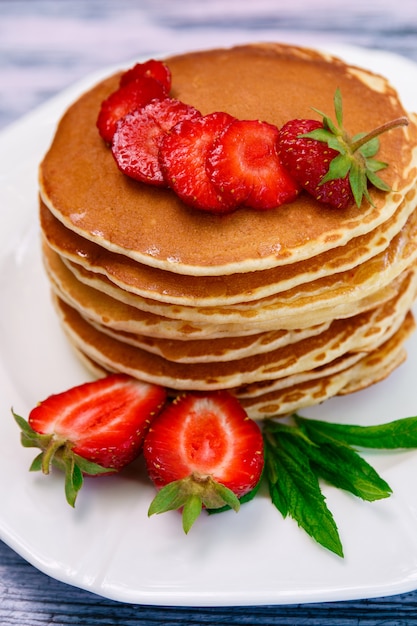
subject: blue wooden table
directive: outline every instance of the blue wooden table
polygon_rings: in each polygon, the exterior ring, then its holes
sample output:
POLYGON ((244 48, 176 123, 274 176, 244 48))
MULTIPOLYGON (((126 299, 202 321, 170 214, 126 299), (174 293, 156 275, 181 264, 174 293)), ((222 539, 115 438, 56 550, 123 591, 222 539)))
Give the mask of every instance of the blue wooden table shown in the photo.
MULTIPOLYGON (((405 56, 417 63, 417 7, 414 0, 377 0, 341 2, 322 0, 199 0, 0 0, 0 130, 78 79, 93 71, 138 57, 202 47, 265 39, 315 45, 336 42, 387 50, 405 56)), ((35 569, 7 546, 0 542, 0 625, 5 626, 44 626, 54 624, 88 625, 189 624, 328 625, 400 625, 417 624, 417 592, 376 599, 316 604, 277 606, 198 608, 140 606, 115 602, 59 582, 35 569)))

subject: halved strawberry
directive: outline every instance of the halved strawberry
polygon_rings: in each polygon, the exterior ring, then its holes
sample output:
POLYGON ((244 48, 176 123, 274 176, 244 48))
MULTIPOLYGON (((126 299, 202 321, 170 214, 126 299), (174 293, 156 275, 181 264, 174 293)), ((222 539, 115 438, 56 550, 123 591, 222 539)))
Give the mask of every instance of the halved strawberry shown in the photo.
POLYGON ((123 173, 135 179, 154 185, 164 185, 165 181, 159 163, 158 155, 162 137, 175 125, 180 121, 186 119, 193 119, 202 115, 193 107, 185 104, 178 100, 167 97, 162 99, 155 99, 145 106, 122 118, 119 122, 113 138, 112 152, 119 168, 123 173))
POLYGON ((160 148, 159 158, 162 172, 168 184, 184 203, 199 209, 217 213, 224 213, 236 208, 236 203, 233 198, 223 198, 221 192, 213 184, 206 173, 206 160, 213 142, 219 133, 235 119, 225 112, 216 112, 188 121, 181 122, 172 128, 171 132, 163 137, 160 148))
POLYGON ((153 59, 150 59, 145 62, 136 64, 131 68, 123 73, 120 79, 120 86, 124 86, 128 83, 143 77, 150 77, 160 82, 165 88, 167 95, 171 88, 171 80, 172 82, 171 72, 167 65, 161 61, 153 59))
POLYGON ((350 136, 343 127, 343 109, 341 91, 337 88, 334 95, 335 122, 326 114, 314 109, 322 117, 322 121, 310 119, 290 119, 280 130, 278 144, 279 155, 285 166, 303 188, 321 203, 326 203, 338 209, 345 209, 355 202, 359 208, 364 198, 372 205, 372 201, 368 189, 369 183, 381 191, 390 191, 390 186, 376 174, 389 165, 374 158, 379 149, 379 136, 388 131, 408 124, 408 119, 404 116, 387 122, 368 132, 350 136))
POLYGON ((264 462, 262 434, 257 423, 250 419, 236 398, 226 391, 216 391, 208 393, 192 393, 181 395, 165 408, 153 421, 144 442, 144 456, 149 476, 159 491, 149 509, 149 515, 183 507, 183 527, 187 533, 204 506, 209 509, 219 509, 226 505, 238 511, 239 499, 253 491, 260 481, 264 462))
POLYGON ((111 143, 116 129, 117 123, 121 118, 146 104, 156 98, 164 98, 169 94, 165 87, 160 81, 144 75, 140 80, 134 80, 122 86, 115 91, 111 93, 109 97, 102 102, 96 124, 101 136, 107 143, 111 143))
POLYGON ((144 383, 123 374, 113 374, 101 379, 76 386, 64 392, 52 395, 40 403, 30 412, 28 421, 13 413, 16 420, 22 431, 21 436, 22 445, 26 447, 39 447, 42 451, 32 463, 31 470, 41 470, 48 475, 52 464, 65 472, 65 486, 67 501, 73 506, 83 482, 83 474, 94 475, 107 473, 120 470, 135 459, 141 451, 144 437, 152 418, 159 412, 166 399, 165 389, 160 386, 144 383))
POLYGON ((343 209, 352 204, 354 200, 347 173, 340 178, 323 183, 322 182, 329 169, 331 161, 337 157, 339 152, 333 149, 323 142, 318 141, 312 138, 302 136, 318 129, 323 130, 323 124, 317 120, 307 119, 295 119, 289 121, 281 128, 279 136, 279 151, 280 157, 285 165, 302 187, 318 200, 323 203, 327 203, 339 209, 343 209))
POLYGON ((278 156, 277 151, 278 130, 274 125, 256 120, 235 120, 218 136, 207 158, 207 172, 210 179, 217 189, 221 192, 223 199, 229 198, 240 204, 256 209, 263 210, 275 208, 286 202, 294 201, 300 190, 299 186, 283 166, 278 156))

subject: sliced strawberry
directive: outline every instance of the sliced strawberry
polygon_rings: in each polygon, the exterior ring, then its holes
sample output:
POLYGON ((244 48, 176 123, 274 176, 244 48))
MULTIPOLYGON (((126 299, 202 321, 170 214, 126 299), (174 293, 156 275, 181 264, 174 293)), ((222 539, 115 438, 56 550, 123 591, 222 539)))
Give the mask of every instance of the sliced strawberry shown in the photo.
POLYGON ((68 501, 73 507, 78 492, 82 485, 82 474, 92 475, 107 473, 120 470, 137 457, 141 450, 145 433, 148 429, 150 421, 165 403, 166 393, 163 387, 141 382, 123 374, 114 374, 98 380, 80 385, 63 392, 49 396, 31 411, 27 422, 22 418, 14 414, 15 418, 22 430, 22 444, 27 447, 39 447, 42 451, 32 464, 31 470, 41 470, 47 475, 52 465, 64 470, 66 475, 66 492, 68 501))
POLYGON ((228 212, 236 207, 236 203, 233 198, 223 198, 221 193, 213 184, 206 173, 206 161, 213 142, 219 133, 235 119, 225 112, 216 112, 193 120, 181 122, 174 127, 169 134, 165 135, 161 143, 159 159, 164 177, 168 184, 181 199, 185 203, 196 208, 216 213, 228 212))
POLYGON ((171 88, 171 72, 167 65, 161 61, 153 59, 151 59, 145 62, 136 64, 131 68, 123 73, 120 80, 120 86, 123 86, 132 81, 146 77, 152 78, 160 82, 165 88, 167 95, 171 88))
POLYGON ((136 80, 129 82, 115 91, 106 99, 102 102, 96 124, 101 136, 107 143, 111 143, 116 129, 117 123, 121 118, 146 104, 156 98, 165 98, 168 93, 164 85, 159 81, 147 76, 143 76, 140 80, 136 80))
POLYGON ((158 155, 162 137, 175 125, 182 120, 194 119, 202 115, 194 107, 185 104, 178 100, 167 97, 163 99, 157 99, 121 119, 113 138, 112 152, 120 170, 125 174, 137 180, 150 184, 162 186, 166 183, 160 167, 158 155))
POLYGON ((238 203, 256 209, 262 210, 275 208, 286 202, 293 201, 300 191, 299 186, 282 165, 277 153, 278 128, 268 123, 255 120, 235 120, 217 138, 207 159, 207 174, 217 189, 221 191, 223 198, 229 197, 238 203))
POLYGON ((207 393, 191 393, 180 396, 163 410, 153 421, 144 442, 144 456, 149 476, 159 490, 149 510, 149 515, 183 507, 183 524, 185 532, 189 530, 203 507, 217 509, 227 505, 237 510, 239 506, 239 499, 252 491, 259 483, 263 468, 263 438, 257 423, 250 419, 236 398, 225 390, 207 393))

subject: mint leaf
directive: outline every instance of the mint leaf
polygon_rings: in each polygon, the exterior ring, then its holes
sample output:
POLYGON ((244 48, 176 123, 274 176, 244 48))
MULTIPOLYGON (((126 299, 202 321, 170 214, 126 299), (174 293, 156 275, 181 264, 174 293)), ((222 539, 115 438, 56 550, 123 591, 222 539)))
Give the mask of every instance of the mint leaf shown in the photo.
POLYGON ((268 431, 268 425, 266 425, 265 450, 266 475, 268 480, 272 502, 284 517, 290 516, 316 541, 321 545, 339 556, 343 557, 343 550, 335 521, 327 506, 316 475, 312 470, 303 449, 298 446, 298 436, 294 437, 288 433, 268 431))
POLYGON ((267 420, 264 425, 265 463, 265 475, 268 482, 271 500, 284 517, 291 516, 317 543, 343 557, 343 551, 335 521, 327 506, 319 482, 320 478, 368 502, 389 497, 392 491, 388 484, 352 446, 375 449, 417 448, 417 417, 410 417, 375 426, 345 425, 310 419, 294 414, 295 426, 286 424, 281 421, 267 420))
POLYGON ((303 428, 304 432, 310 437, 314 437, 315 441, 327 442, 328 441, 338 441, 346 445, 355 446, 373 449, 382 449, 417 448, 417 417, 411 417, 395 420, 387 423, 374 426, 368 426, 337 424, 316 420, 311 420, 298 415, 294 415, 295 422, 303 428))
POLYGON ((313 466, 317 474, 336 487, 343 489, 364 500, 371 501, 389 497, 393 491, 389 486, 370 465, 353 450, 345 445, 334 443, 324 443, 320 447, 310 446, 308 452, 313 466))

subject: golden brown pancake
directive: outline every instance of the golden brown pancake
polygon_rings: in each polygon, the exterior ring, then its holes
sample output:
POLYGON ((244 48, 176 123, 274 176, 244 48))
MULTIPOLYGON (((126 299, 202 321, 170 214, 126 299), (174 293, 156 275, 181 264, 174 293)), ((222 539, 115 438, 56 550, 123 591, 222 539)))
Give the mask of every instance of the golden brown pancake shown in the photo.
MULTIPOLYGON (((250 417, 254 419, 263 419, 267 417, 279 417, 306 407, 315 405, 337 395, 345 395, 359 390, 381 381, 385 378, 406 359, 406 352, 404 348, 404 343, 415 329, 415 324, 412 314, 408 313, 403 323, 397 332, 384 343, 371 352, 353 355, 339 359, 329 367, 319 367, 311 372, 298 375, 288 379, 288 385, 284 383, 287 379, 282 379, 284 384, 278 386, 272 391, 254 394, 239 394, 239 389, 229 390, 237 396, 250 417)), ((75 350, 88 369, 98 377, 114 371, 108 363, 103 364, 92 355, 84 353, 78 344, 75 344, 75 350)))
POLYGON ((248 303, 210 307, 173 305, 132 294, 118 285, 115 289, 112 282, 97 272, 92 272, 73 262, 66 263, 79 280, 126 302, 141 309, 169 318, 185 320, 195 323, 224 324, 236 323, 241 327, 273 327, 279 314, 281 328, 295 328, 303 326, 312 326, 334 317, 347 317, 369 307, 368 300, 373 306, 376 301, 381 301, 382 290, 388 289, 394 280, 414 262, 417 256, 417 213, 413 212, 405 225, 384 251, 361 264, 349 270, 321 278, 287 290, 279 294, 248 303))
MULTIPOLYGON (((76 310, 57 298, 56 305, 65 327, 75 344, 87 355, 113 369, 121 369, 138 378, 176 389, 217 389, 230 388, 259 381, 274 380, 318 367, 331 362, 344 354, 352 352, 371 352, 398 330, 403 321, 416 290, 416 275, 405 277, 405 289, 395 303, 389 303, 384 307, 344 320, 335 320, 325 332, 276 349, 257 353, 241 358, 233 358, 234 352, 228 361, 206 356, 201 344, 206 343, 207 355, 211 353, 211 342, 194 342, 193 347, 200 351, 200 358, 197 362, 190 360, 191 346, 185 361, 182 350, 183 342, 178 342, 175 349, 172 342, 164 342, 166 352, 162 354, 149 350, 149 346, 139 347, 120 335, 107 333, 99 326, 82 317, 76 310)), ((162 339, 159 345, 162 351, 162 339)), ((185 351, 189 342, 185 342, 185 351)))
POLYGON ((332 397, 339 395, 344 395, 358 391, 383 380, 406 359, 406 352, 404 348, 404 343, 415 329, 414 319, 409 314, 398 332, 385 343, 371 354, 364 356, 356 365, 341 372, 321 378, 313 378, 296 386, 282 389, 253 399, 241 398, 241 402, 250 416, 254 419, 262 419, 268 416, 282 416, 305 407, 316 405, 332 397))
POLYGON ((87 270, 103 275, 115 284, 132 293, 166 303, 197 306, 213 306, 228 305, 243 302, 252 302, 318 279, 351 269, 385 251, 393 239, 401 230, 414 210, 416 201, 416 193, 414 189, 409 191, 397 211, 391 218, 369 233, 351 240, 347 244, 336 249, 329 250, 310 259, 289 265, 278 266, 272 269, 241 274, 209 277, 200 277, 197 282, 194 276, 179 275, 141 264, 123 255, 111 252, 71 231, 55 218, 41 200, 40 206, 40 219, 42 230, 50 246, 67 259, 80 265, 87 270))
POLYGON ((394 190, 386 193, 370 187, 370 199, 341 211, 319 203, 303 191, 295 201, 265 212, 242 208, 226 215, 215 215, 187 207, 169 190, 131 180, 119 171, 110 150, 98 134, 96 121, 101 102, 117 87, 120 73, 103 81, 79 98, 64 115, 40 168, 40 222, 43 238, 43 257, 59 319, 77 353, 90 370, 99 375, 111 371, 122 371, 146 381, 164 385, 174 393, 179 390, 230 389, 255 419, 286 413, 339 394, 351 393, 384 378, 406 358, 404 344, 415 325, 410 309, 417 293, 417 117, 404 109, 393 87, 382 77, 311 50, 277 44, 257 44, 174 56, 166 60, 173 77, 172 96, 196 107, 204 114, 223 110, 241 119, 260 119, 279 126, 293 118, 318 118, 312 106, 333 116, 333 95, 338 86, 343 96, 345 128, 352 134, 368 131, 385 122, 407 114, 410 124, 382 135, 377 159, 390 164, 380 175, 394 190))
MULTIPOLYGON (((359 209, 354 205, 342 212, 320 205, 306 194, 301 194, 296 201, 269 211, 239 210, 223 217, 187 208, 170 190, 156 188, 129 179, 116 168, 111 152, 97 133, 96 120, 101 101, 117 87, 119 76, 114 76, 96 86, 71 106, 60 122, 57 134, 40 168, 40 188, 43 201, 59 220, 71 230, 109 250, 123 254, 146 265, 188 275, 221 275, 265 269, 306 259, 341 245, 372 230, 391 217, 415 179, 417 132, 415 123, 384 136, 378 158, 390 164, 383 177, 395 191, 387 194, 373 189, 371 195, 374 206, 364 203, 359 209)), ((355 69, 336 59, 307 50, 278 44, 259 44, 179 55, 166 60, 173 75, 172 95, 204 112, 225 111, 241 119, 259 119, 281 126, 290 119, 300 117, 317 117, 312 106, 332 115, 334 90, 339 87, 343 96, 345 127, 352 133, 366 132, 387 121, 406 114, 393 89, 383 78, 362 70, 355 69)))

